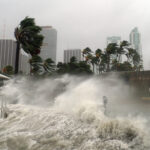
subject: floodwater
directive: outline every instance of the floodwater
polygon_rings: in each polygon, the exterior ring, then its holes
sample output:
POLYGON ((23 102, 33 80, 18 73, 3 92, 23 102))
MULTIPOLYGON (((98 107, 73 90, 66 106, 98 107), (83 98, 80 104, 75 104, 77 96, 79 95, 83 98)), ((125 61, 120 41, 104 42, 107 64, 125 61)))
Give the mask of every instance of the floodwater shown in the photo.
POLYGON ((149 109, 150 103, 134 99, 134 96, 130 92, 130 88, 124 82, 119 80, 115 77, 111 77, 103 79, 96 77, 88 78, 90 77, 75 77, 67 75, 53 79, 42 79, 35 81, 26 78, 11 80, 2 88, 1 92, 8 102, 7 107, 9 110, 9 114, 7 118, 0 118, 0 150, 150 150, 149 133, 149 116, 150 112, 149 109), (108 102, 105 110, 103 102, 103 96, 107 96, 108 102))

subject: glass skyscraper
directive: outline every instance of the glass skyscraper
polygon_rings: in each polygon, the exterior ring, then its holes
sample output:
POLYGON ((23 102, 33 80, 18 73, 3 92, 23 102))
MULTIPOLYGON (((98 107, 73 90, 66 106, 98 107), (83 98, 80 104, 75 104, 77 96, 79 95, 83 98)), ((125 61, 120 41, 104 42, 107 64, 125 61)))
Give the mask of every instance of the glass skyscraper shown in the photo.
POLYGON ((137 27, 136 27, 131 31, 130 35, 129 39, 130 37, 130 43, 132 48, 136 50, 138 53, 138 54, 142 56, 141 43, 141 36, 139 32, 137 27))

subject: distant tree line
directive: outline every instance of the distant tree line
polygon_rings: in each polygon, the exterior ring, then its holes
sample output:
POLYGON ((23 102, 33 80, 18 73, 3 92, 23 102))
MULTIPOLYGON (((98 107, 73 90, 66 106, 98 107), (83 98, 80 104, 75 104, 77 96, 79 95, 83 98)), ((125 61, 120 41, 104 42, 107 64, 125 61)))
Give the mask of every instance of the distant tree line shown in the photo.
POLYGON ((138 53, 135 49, 131 48, 130 42, 129 44, 128 41, 123 41, 119 43, 121 44, 113 43, 111 43, 107 45, 106 49, 103 51, 101 49, 97 49, 94 54, 90 48, 88 48, 88 47, 83 50, 83 55, 84 59, 87 64, 91 64, 93 72, 97 69, 99 74, 104 72, 117 71, 139 71, 143 69, 141 56, 138 53))

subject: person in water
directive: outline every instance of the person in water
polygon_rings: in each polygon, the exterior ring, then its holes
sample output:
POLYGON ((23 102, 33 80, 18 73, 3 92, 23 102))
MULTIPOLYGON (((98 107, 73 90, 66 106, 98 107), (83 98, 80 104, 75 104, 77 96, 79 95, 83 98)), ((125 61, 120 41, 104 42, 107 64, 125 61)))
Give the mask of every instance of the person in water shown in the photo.
POLYGON ((4 112, 4 118, 7 118, 8 117, 8 113, 6 112, 4 112))
POLYGON ((103 96, 103 101, 104 109, 104 113, 106 116, 107 106, 108 100, 106 96, 103 96))

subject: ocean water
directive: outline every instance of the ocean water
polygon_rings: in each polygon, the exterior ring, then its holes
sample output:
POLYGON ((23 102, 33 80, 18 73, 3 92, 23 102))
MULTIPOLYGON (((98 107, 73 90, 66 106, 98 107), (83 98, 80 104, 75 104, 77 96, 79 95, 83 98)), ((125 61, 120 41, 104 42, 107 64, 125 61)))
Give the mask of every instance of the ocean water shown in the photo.
POLYGON ((5 98, 7 102, 7 107, 9 111, 9 114, 7 118, 0 118, 0 150, 150 150, 148 121, 147 116, 137 114, 137 110, 133 111, 137 105, 133 105, 135 101, 128 100, 134 97, 130 92, 130 89, 124 82, 120 81, 115 77, 111 77, 103 79, 95 77, 90 78, 88 77, 75 77, 66 75, 53 79, 43 79, 35 81, 25 78, 17 79, 13 79, 7 82, 5 86, 1 89, 1 93, 5 98), (105 110, 103 102, 103 96, 107 96, 108 100, 108 105, 105 110), (126 105, 126 110, 123 110, 125 103, 126 105))

